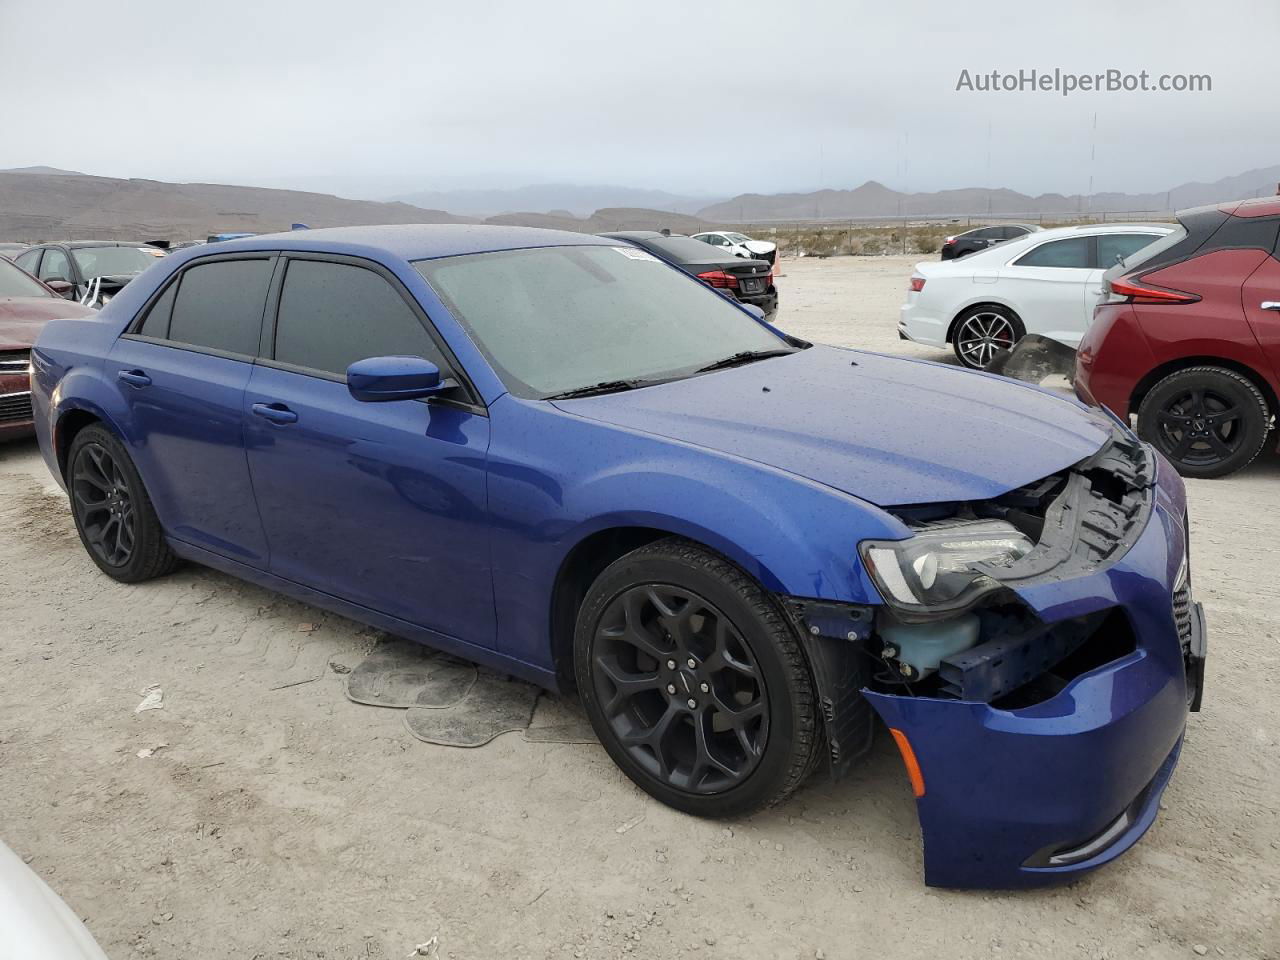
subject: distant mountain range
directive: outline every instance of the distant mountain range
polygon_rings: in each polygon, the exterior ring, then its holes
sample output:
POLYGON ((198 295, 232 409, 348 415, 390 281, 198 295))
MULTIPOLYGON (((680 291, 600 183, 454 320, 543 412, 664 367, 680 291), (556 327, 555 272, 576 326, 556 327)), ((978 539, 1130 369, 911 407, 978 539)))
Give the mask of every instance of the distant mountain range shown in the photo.
POLYGON ((476 223, 487 205, 515 211, 490 215, 482 222, 555 228, 583 232, 666 228, 690 234, 720 224, 797 220, 913 217, 1078 215, 1103 212, 1148 215, 1194 206, 1275 193, 1280 176, 1279 164, 1209 183, 1187 183, 1162 192, 1138 194, 1106 193, 1090 197, 1043 194, 1035 197, 1009 190, 973 188, 926 193, 903 193, 872 180, 855 189, 767 195, 749 194, 699 207, 695 216, 685 211, 701 199, 658 191, 613 187, 562 185, 500 190, 411 194, 422 206, 402 200, 387 202, 346 199, 329 194, 257 187, 98 177, 50 167, 31 167, 0 171, 0 240, 91 239, 199 239, 212 232, 276 232, 300 221, 314 227, 385 223, 476 223), (611 199, 598 208, 592 203, 603 196, 611 199), (462 206, 479 212, 464 216, 462 206))
POLYGON ((201 183, 170 183, 151 180, 106 178, 44 168, 26 168, 16 171, 0 171, 0 240, 90 239, 201 239, 209 233, 237 231, 263 233, 288 230, 295 221, 315 227, 389 223, 456 223, 473 221, 438 210, 424 209, 406 204, 349 200, 325 194, 201 183))
POLYGON ((1275 194, 1280 177, 1280 165, 1250 171, 1211 183, 1189 182, 1164 191, 1138 194, 1101 193, 1090 196, 1051 194, 1032 196, 1005 189, 968 188, 926 193, 902 193, 872 180, 854 189, 766 195, 746 194, 697 210, 698 218, 717 223, 756 223, 774 220, 805 220, 837 218, 924 217, 991 214, 1012 215, 1167 212, 1198 205, 1275 194))
POLYGON ((719 201, 722 196, 688 196, 661 191, 606 185, 546 184, 509 189, 460 189, 444 191, 418 191, 389 198, 418 206, 441 209, 465 216, 484 217, 522 211, 543 211, 558 215, 585 217, 604 208, 640 208, 690 214, 719 201))

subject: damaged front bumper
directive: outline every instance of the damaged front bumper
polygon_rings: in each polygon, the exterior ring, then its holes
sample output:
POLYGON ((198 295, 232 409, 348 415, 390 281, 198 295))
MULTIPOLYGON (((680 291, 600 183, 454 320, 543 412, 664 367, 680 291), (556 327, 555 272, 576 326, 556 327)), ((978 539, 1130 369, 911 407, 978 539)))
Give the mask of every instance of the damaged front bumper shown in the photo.
POLYGON ((839 775, 870 741, 863 711, 870 706, 892 730, 912 773, 923 839, 926 882, 934 886, 1013 889, 1069 880, 1111 861, 1135 844, 1154 820, 1180 750, 1188 708, 1199 709, 1205 650, 1204 615, 1190 595, 1183 486, 1175 473, 1162 462, 1140 529, 1120 558, 1064 579, 1042 578, 1014 588, 1018 600, 1046 625, 1083 621, 1094 624, 1097 636, 1093 648, 1119 651, 1113 659, 1101 657, 1056 691, 1024 704, 891 692, 870 682, 865 656, 854 656, 873 632, 871 607, 842 613, 833 605, 791 605, 804 632, 826 722, 837 734, 831 758, 832 773, 839 775), (855 697, 849 693, 851 676, 863 684, 855 697))

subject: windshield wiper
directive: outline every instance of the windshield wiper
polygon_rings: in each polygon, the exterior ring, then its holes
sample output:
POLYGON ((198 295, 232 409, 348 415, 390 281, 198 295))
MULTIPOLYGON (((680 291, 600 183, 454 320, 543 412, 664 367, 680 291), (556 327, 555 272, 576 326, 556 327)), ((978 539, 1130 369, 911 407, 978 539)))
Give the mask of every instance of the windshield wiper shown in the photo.
POLYGON ((572 389, 545 397, 542 399, 551 400, 568 399, 629 390, 650 382, 642 379, 620 379, 618 380, 604 381, 595 384, 572 389))
POLYGON ((723 369, 773 357, 788 355, 797 351, 790 349, 771 349, 769 350, 755 350, 743 351, 701 367, 697 372, 708 372, 723 369))

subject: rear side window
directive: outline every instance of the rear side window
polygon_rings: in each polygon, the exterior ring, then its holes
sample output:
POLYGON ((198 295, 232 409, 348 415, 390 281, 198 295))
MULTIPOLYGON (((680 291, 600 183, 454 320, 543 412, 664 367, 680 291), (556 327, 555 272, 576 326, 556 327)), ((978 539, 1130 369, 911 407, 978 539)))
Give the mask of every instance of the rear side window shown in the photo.
POLYGON ((1084 237, 1073 237, 1043 244, 1033 249, 1017 261, 1015 265, 1033 267, 1068 268, 1088 268, 1089 262, 1088 239, 1084 237))
POLYGON ((266 296, 271 274, 271 261, 266 259, 216 261, 188 268, 181 276, 173 303, 168 332, 168 340, 223 352, 249 356, 257 355, 266 296))
POLYGON ((274 358, 279 362, 342 376, 353 362, 371 357, 408 355, 422 357, 445 369, 441 355, 417 315, 387 280, 368 269, 350 265, 318 261, 294 260, 289 263, 282 290, 276 325, 274 358))
POLYGON ((1123 259, 1128 257, 1159 239, 1159 236, 1151 234, 1102 234, 1097 237, 1098 266, 1105 270, 1117 264, 1117 258, 1123 259))
POLYGON ((38 249, 24 253, 15 259, 15 263, 30 274, 35 275, 38 261, 42 251, 38 249))

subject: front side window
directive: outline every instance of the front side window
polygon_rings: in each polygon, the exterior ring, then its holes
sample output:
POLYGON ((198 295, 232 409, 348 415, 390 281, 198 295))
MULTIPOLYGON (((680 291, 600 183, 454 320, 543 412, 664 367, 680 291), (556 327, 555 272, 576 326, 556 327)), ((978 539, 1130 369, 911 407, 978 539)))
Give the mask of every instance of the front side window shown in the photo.
POLYGON ((283 363, 342 376, 354 361, 378 356, 419 356, 446 369, 437 347, 415 313, 388 280, 367 269, 352 265, 318 261, 294 260, 289 263, 282 290, 276 325, 274 359, 283 363))
POLYGON ((467 331, 511 392, 522 397, 542 398, 604 382, 619 380, 657 380, 689 375, 704 365, 746 351, 788 350, 786 341, 695 279, 634 248, 618 246, 566 246, 457 256, 417 262, 416 266, 467 331))
POLYGON ((47 248, 40 268, 39 277, 42 281, 55 280, 69 281, 71 277, 70 263, 66 255, 62 250, 55 248, 47 248))
POLYGON ((48 298, 53 295, 43 286, 32 279, 15 265, 0 257, 0 298, 16 297, 39 298, 48 298))
POLYGON ((171 341, 239 355, 252 356, 257 355, 267 291, 271 274, 271 261, 267 259, 217 261, 195 265, 182 273, 173 302, 167 337, 171 341))
POLYGON ((72 254, 81 273, 85 280, 101 277, 131 277, 137 275, 163 257, 163 253, 157 249, 136 247, 105 247, 74 248, 72 254))
POLYGON ((1088 269, 1089 262, 1088 237, 1072 237, 1065 239, 1048 242, 1036 247, 1016 261, 1015 265, 1027 267, 1072 268, 1088 269))

